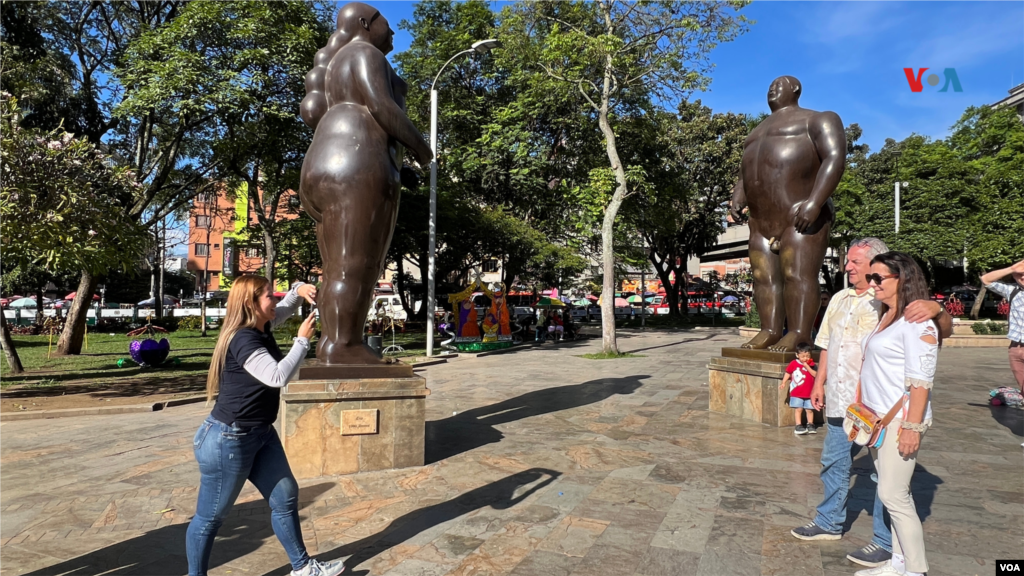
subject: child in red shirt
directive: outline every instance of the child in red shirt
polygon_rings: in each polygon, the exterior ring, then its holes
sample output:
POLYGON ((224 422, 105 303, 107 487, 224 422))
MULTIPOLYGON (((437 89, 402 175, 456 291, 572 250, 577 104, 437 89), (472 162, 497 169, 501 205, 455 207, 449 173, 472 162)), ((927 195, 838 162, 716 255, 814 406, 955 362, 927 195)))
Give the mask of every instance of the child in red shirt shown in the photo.
POLYGON ((814 423, 814 410, 810 400, 810 396, 816 375, 815 364, 811 357, 811 344, 801 343, 796 346, 797 359, 792 361, 787 367, 780 389, 786 387, 789 383, 789 404, 795 411, 796 426, 794 431, 795 435, 816 434, 816 427, 814 423), (806 414, 806 424, 801 424, 801 413, 806 414))

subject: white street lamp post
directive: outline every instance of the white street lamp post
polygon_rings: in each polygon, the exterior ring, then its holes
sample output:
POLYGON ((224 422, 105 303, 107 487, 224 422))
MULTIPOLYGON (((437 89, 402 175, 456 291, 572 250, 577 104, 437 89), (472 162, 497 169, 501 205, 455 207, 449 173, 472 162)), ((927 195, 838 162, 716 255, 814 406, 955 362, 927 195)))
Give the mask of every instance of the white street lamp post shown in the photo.
POLYGON ((900 224, 900 196, 901 188, 908 188, 908 182, 901 182, 897 181, 894 188, 895 222, 895 232, 899 234, 900 224))
POLYGON ((476 52, 483 54, 494 48, 502 46, 499 40, 493 39, 488 39, 473 43, 471 48, 458 53, 448 60, 441 68, 432 82, 430 100, 431 104, 430 119, 430 144, 433 155, 430 165, 430 176, 429 225, 427 285, 427 298, 423 305, 426 309, 427 317, 427 330, 426 353, 428 357, 433 356, 434 336, 435 281, 436 233, 437 207, 437 114, 438 92, 435 88, 436 83, 441 74, 448 65, 458 57, 476 52))

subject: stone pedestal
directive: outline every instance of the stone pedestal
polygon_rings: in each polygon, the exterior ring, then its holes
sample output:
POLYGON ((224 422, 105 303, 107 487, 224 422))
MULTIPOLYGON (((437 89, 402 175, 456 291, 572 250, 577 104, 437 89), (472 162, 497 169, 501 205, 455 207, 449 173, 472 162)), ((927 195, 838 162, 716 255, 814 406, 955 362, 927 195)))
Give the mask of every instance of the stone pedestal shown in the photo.
MULTIPOLYGON (((709 364, 709 410, 777 427, 795 426, 793 409, 788 405, 788 390, 780 388, 789 360, 785 362, 724 356, 726 351, 739 349, 723 349, 723 356, 712 358, 709 364)), ((820 425, 823 421, 820 414, 816 413, 815 419, 820 425)))
POLYGON ((282 441, 293 472, 297 478, 309 478, 385 469, 424 465, 425 397, 429 394, 424 377, 412 375, 390 378, 351 378, 315 380, 297 380, 287 385, 282 393, 282 441))

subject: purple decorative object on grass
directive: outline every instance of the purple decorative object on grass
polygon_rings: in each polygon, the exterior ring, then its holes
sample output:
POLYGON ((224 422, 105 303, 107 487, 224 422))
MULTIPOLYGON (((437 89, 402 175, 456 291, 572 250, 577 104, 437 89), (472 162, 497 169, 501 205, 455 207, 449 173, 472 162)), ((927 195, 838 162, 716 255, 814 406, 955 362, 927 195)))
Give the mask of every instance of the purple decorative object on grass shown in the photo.
POLYGON ((170 345, 168 340, 165 338, 157 341, 153 339, 137 340, 133 340, 128 348, 132 359, 141 366, 155 366, 163 363, 166 359, 170 351, 170 345))

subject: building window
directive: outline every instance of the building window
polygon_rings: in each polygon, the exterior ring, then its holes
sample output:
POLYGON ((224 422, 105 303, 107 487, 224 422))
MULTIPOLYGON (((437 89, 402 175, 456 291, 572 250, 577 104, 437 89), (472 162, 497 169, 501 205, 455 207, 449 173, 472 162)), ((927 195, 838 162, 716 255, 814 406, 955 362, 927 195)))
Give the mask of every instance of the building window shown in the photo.
POLYGON ((259 248, 245 248, 244 253, 245 257, 252 259, 259 258, 261 257, 261 252, 259 248))
POLYGON ((491 259, 483 262, 483 273, 493 273, 498 271, 499 265, 499 261, 496 259, 491 259))
POLYGON ((215 242, 214 246, 214 250, 220 250, 220 244, 216 244, 215 242))
POLYGON ((196 217, 196 228, 206 229, 210 228, 211 221, 211 217, 207 215, 200 215, 196 217))
POLYGON ((193 201, 197 204, 203 204, 212 203, 213 197, 209 192, 204 192, 197 195, 193 201))
POLYGON ((203 244, 195 244, 195 256, 209 256, 209 244, 203 244))

